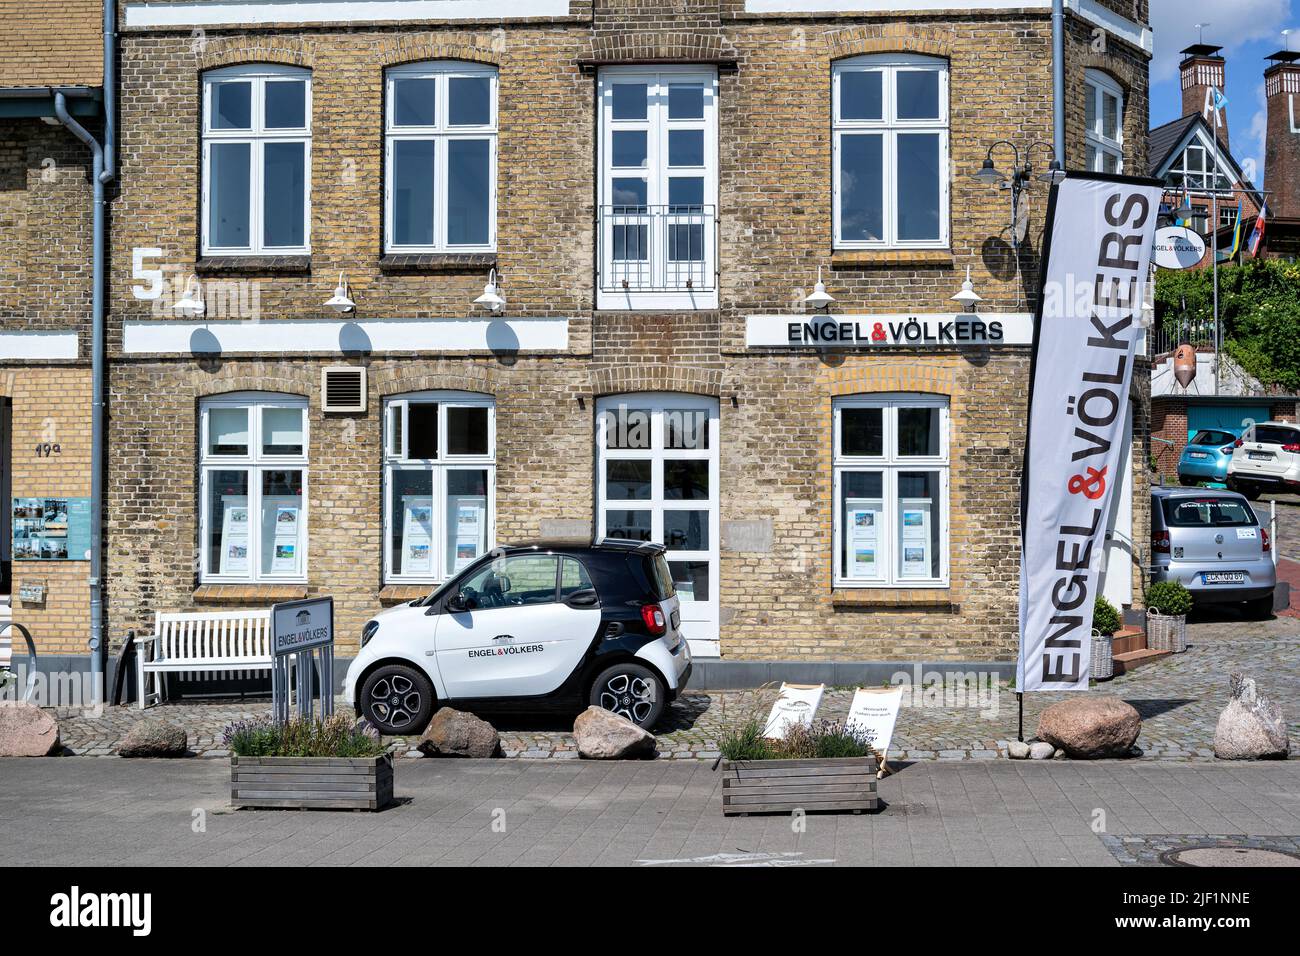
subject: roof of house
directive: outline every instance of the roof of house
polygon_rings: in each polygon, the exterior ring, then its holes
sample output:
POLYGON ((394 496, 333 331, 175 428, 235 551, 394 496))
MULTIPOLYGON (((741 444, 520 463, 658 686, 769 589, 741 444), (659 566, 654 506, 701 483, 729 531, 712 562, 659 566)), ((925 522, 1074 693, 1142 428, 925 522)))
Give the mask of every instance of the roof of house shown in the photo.
POLYGON ((103 9, 100 0, 62 0, 54 10, 50 5, 22 0, 0 0, 0 87, 85 86, 100 87, 103 83, 102 32, 103 9))
POLYGON ((1200 113, 1191 113, 1149 131, 1148 148, 1148 175, 1154 178, 1163 178, 1169 167, 1185 147, 1193 133, 1199 130, 1207 142, 1219 142, 1222 156, 1228 160, 1229 168, 1223 171, 1228 173, 1234 184, 1238 184, 1251 194, 1257 204, 1263 201, 1263 195, 1245 175, 1235 158, 1216 136, 1212 128, 1200 113))

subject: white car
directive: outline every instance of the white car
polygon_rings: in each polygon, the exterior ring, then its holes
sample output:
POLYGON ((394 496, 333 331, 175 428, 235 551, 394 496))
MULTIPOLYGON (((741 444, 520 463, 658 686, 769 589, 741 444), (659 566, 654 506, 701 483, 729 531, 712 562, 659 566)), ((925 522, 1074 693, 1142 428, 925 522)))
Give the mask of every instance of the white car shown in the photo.
POLYGON ((1263 490, 1293 490, 1300 487, 1300 427, 1292 423, 1270 421, 1252 426, 1236 441, 1227 470, 1227 487, 1255 501, 1263 490))
POLYGON ((497 548, 425 598, 381 612, 363 627, 360 652, 349 667, 344 688, 347 701, 384 734, 408 735, 421 733, 437 708, 444 705, 473 712, 579 711, 590 705, 602 706, 648 729, 659 719, 665 706, 687 685, 692 657, 680 627, 679 602, 662 546, 609 540, 593 545, 534 545, 497 548))

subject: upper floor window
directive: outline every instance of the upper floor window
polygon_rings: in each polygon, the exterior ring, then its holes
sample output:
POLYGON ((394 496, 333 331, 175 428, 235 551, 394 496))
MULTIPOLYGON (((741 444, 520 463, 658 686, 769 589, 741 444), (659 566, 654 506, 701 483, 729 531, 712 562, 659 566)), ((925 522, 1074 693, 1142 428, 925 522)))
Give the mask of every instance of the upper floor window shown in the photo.
POLYGON ((1123 90, 1115 80, 1106 74, 1095 70, 1087 70, 1085 74, 1085 121, 1087 169, 1091 171, 1117 174, 1124 172, 1123 139, 1123 90))
POLYGON ((1221 157, 1217 160, 1219 168, 1215 169, 1216 158, 1212 150, 1203 142, 1198 139, 1188 145, 1181 155, 1171 165, 1166 175, 1166 184, 1172 188, 1200 192, 1231 192, 1232 186, 1228 166, 1221 157))
POLYGON ((948 401, 939 396, 900 394, 841 398, 834 402, 834 446, 833 450, 835 562, 833 580, 835 586, 940 586, 948 584, 949 555, 947 504, 949 472, 948 401))
POLYGON ((261 254, 306 254, 309 250, 309 198, 311 126, 311 93, 309 70, 270 65, 229 67, 205 73, 203 83, 203 158, 202 247, 204 255, 261 254))
POLYGON ((613 67, 602 70, 600 80, 600 247, 598 306, 604 308, 716 308, 717 71, 695 67, 613 67))
POLYGON ((916 55, 889 54, 857 57, 836 63, 833 71, 834 245, 840 248, 940 248, 948 246, 949 191, 948 68, 945 60, 916 55))
POLYGON ((386 252, 491 251, 496 247, 497 69, 469 63, 435 62, 392 67, 386 73, 385 248, 386 252))
POLYGON ((307 450, 307 401, 302 397, 259 393, 239 393, 206 400, 201 407, 200 454, 201 577, 205 582, 306 580, 307 515, 306 510, 307 450))
POLYGON ((495 436, 495 409, 492 397, 461 392, 425 392, 391 398, 385 404, 385 574, 387 582, 438 582, 460 571, 489 549, 494 536, 495 436))

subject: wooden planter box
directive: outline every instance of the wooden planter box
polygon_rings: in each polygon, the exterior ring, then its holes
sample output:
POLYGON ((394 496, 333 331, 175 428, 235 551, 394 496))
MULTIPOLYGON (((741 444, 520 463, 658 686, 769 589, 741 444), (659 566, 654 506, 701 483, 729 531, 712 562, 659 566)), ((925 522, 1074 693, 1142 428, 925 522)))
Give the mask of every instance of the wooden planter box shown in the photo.
POLYGON ((289 757, 231 757, 231 805, 236 808, 329 809, 378 810, 393 802, 393 764, 391 755, 361 758, 289 757))
POLYGON ((728 816, 755 813, 790 813, 797 809, 808 811, 851 811, 855 813, 879 808, 876 786, 878 763, 874 757, 843 758, 723 762, 723 813, 728 816))

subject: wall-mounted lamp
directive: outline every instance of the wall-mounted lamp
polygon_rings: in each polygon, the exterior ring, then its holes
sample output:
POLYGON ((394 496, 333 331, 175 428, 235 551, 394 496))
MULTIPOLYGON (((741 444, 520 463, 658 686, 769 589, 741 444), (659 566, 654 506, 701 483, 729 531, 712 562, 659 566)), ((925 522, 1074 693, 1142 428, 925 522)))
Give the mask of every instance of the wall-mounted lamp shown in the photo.
POLYGON ((498 293, 497 275, 494 267, 490 272, 488 281, 484 288, 483 294, 474 300, 474 304, 494 314, 502 313, 507 301, 498 293))
MULTIPOLYGON (((1016 230, 1019 222, 1021 194, 1033 177, 1033 168, 1029 158, 1035 148, 1053 149, 1049 144, 1039 141, 1031 143, 1025 150, 1025 164, 1021 166, 1020 151, 1013 143, 1003 140, 992 143, 979 170, 971 174, 971 178, 987 185, 998 185, 1010 189, 1012 201, 1010 234, 1013 247, 1018 251, 1021 238, 1016 230), (996 168, 993 159, 994 150, 1000 146, 1010 147, 1013 154, 1013 166, 1010 174, 1005 174, 996 168)), ((1051 184, 1057 184, 1065 180, 1066 174, 1060 163, 1054 157, 1046 172, 1037 177, 1042 181, 1051 184)))
POLYGON ((179 314, 190 317, 202 315, 206 312, 206 306, 202 296, 202 287, 197 276, 192 274, 187 282, 183 295, 174 305, 173 309, 179 314))
POLYGON ((349 295, 349 291, 344 273, 340 271, 338 284, 333 295, 324 305, 340 313, 345 313, 354 311, 357 305, 349 295))
POLYGON ((822 278, 822 268, 818 266, 818 278, 812 293, 804 298, 803 302, 817 311, 826 312, 835 300, 828 292, 822 278))
POLYGON ((975 292, 971 278, 971 270, 968 265, 965 279, 959 292, 952 296, 951 300, 960 303, 964 311, 974 312, 976 304, 984 300, 975 292))

